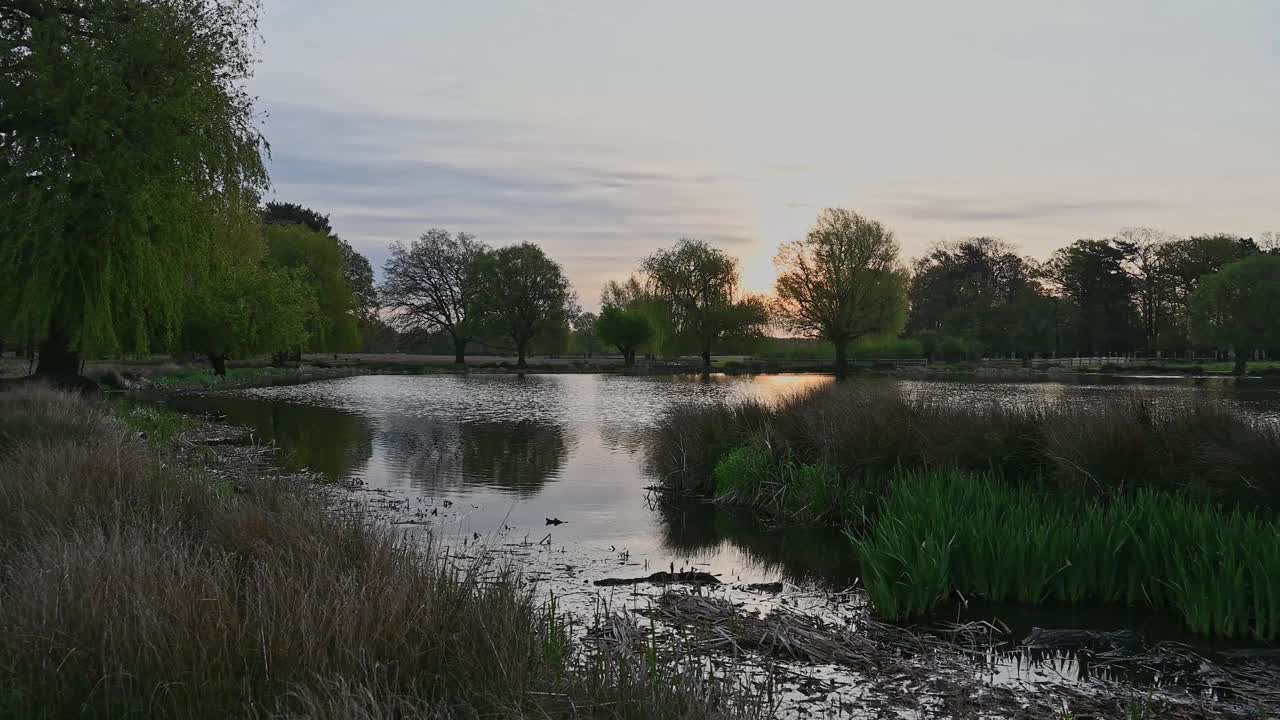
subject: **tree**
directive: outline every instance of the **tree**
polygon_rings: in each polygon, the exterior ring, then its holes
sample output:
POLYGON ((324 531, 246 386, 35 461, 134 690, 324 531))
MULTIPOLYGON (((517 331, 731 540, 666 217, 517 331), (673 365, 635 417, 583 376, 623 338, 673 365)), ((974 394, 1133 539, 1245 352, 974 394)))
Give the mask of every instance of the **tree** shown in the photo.
POLYGON ((1153 354, 1159 344, 1166 308, 1172 299, 1173 284, 1169 269, 1169 254, 1167 250, 1170 239, 1165 233, 1151 228, 1140 227, 1123 229, 1112 242, 1125 253, 1125 267, 1132 281, 1135 293, 1134 298, 1142 323, 1146 353, 1153 354))
POLYGON ((624 359, 624 366, 630 367, 634 366, 637 349, 652 337, 653 329, 646 316, 638 312, 623 309, 617 306, 609 306, 603 310, 597 324, 597 332, 602 341, 617 347, 624 359))
POLYGON ((230 357, 254 355, 284 347, 301 347, 308 341, 308 327, 319 313, 315 290, 302 269, 275 269, 255 264, 228 262, 207 277, 207 286, 195 289, 184 321, 183 348, 206 356, 217 375, 226 376, 226 360, 230 357))
POLYGON ((601 308, 615 307, 636 313, 644 317, 650 326, 651 332, 650 338, 637 347, 637 351, 653 355, 667 355, 674 354, 676 350, 676 332, 671 304, 667 299, 651 291, 633 274, 626 282, 608 281, 601 292, 601 308))
POLYGON ((965 338, 976 348, 1000 354, 1025 354, 1050 348, 1049 333, 1033 314, 1043 311, 1044 292, 1035 277, 1037 269, 1035 261, 1019 256, 1013 246, 994 238, 978 237, 934 245, 928 254, 915 262, 909 291, 910 307, 908 331, 916 336, 927 332, 965 338))
POLYGON ((1177 329, 1181 337, 1173 340, 1175 344, 1185 345, 1191 341, 1189 304, 1191 297, 1202 279, 1217 272, 1226 265, 1251 255, 1258 254, 1261 250, 1254 240, 1224 233, 1203 235, 1169 241, 1163 248, 1163 262, 1171 293, 1168 325, 1177 329))
POLYGON ((353 307, 362 325, 372 323, 379 308, 372 268, 367 258, 334 232, 328 215, 323 215, 317 211, 298 204, 272 201, 265 204, 262 214, 263 223, 267 225, 302 225, 329 238, 338 246, 343 258, 343 276, 355 297, 353 307))
POLYGON ((487 247, 469 234, 460 232, 452 236, 445 230, 432 228, 407 247, 397 243, 391 247, 391 255, 384 267, 384 281, 381 291, 383 301, 390 311, 393 324, 403 329, 448 333, 453 342, 456 363, 464 364, 467 343, 478 334, 482 309, 479 294, 479 279, 476 274, 478 261, 487 251, 487 247))
POLYGON ((704 369, 711 368, 711 351, 716 343, 728 336, 756 332, 767 320, 767 314, 759 300, 743 300, 738 298, 739 271, 737 260, 701 241, 681 238, 672 249, 659 250, 645 260, 642 267, 647 276, 651 292, 669 303, 676 331, 693 341, 700 351, 704 369))
POLYGON ((1198 343, 1232 349, 1235 359, 1235 373, 1244 374, 1249 356, 1257 350, 1280 346, 1280 256, 1266 255, 1253 255, 1223 266, 1217 273, 1203 277, 1192 295, 1189 307, 1193 340, 1198 343))
POLYGON ((549 258, 540 247, 531 243, 522 243, 479 255, 476 262, 480 306, 489 326, 513 343, 517 352, 518 367, 526 367, 526 358, 530 343, 541 334, 558 332, 577 312, 574 295, 560 265, 549 258))
POLYGON ((1133 279, 1125 269, 1126 251, 1112 240, 1079 240, 1066 248, 1060 249, 1042 269, 1045 277, 1052 282, 1068 314, 1066 320, 1074 331, 1076 352, 1082 352, 1090 356, 1126 352, 1133 349, 1137 314, 1133 301, 1134 291, 1133 279))
POLYGON ((253 208, 267 181, 252 100, 242 85, 252 72, 256 3, 251 0, 173 0, 146 3, 133 0, 64 0, 60 2, 7 2, 0 4, 0 228, 0 312, 9 324, 34 328, 43 336, 38 370, 44 375, 68 377, 78 373, 80 353, 148 352, 154 336, 171 343, 179 330, 187 286, 204 256, 224 237, 253 222, 253 208))
POLYGON ((815 226, 804 239, 783 244, 774 260, 780 272, 776 281, 775 314, 789 331, 808 337, 826 340, 834 345, 836 374, 842 376, 848 372, 848 345, 861 338, 872 335, 897 334, 905 324, 907 305, 907 275, 898 265, 898 246, 892 233, 879 223, 844 209, 827 209, 821 213, 815 226))
POLYGON ((599 318, 596 314, 589 312, 582 312, 573 319, 573 342, 575 351, 585 354, 589 358, 593 357, 596 350, 598 335, 596 327, 599 318))
MULTIPOLYGON (((307 348, 313 351, 328 352, 341 352, 358 349, 360 341, 356 317, 353 313, 355 298, 343 274, 345 260, 339 247, 328 237, 305 226, 296 225, 267 225, 262 228, 267 245, 269 263, 276 268, 301 270, 306 281, 314 290, 319 311, 309 322, 307 348)), ((303 346, 283 345, 278 348, 298 355, 303 346)))

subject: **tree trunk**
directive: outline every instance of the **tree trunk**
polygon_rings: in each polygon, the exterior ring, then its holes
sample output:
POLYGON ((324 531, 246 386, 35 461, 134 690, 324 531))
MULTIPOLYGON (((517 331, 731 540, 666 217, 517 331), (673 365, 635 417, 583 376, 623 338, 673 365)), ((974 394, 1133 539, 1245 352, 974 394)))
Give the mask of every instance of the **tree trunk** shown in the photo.
POLYGON ((848 376, 848 351, 846 342, 835 342, 835 374, 837 378, 844 378, 848 376))
POLYGON ((521 342, 517 344, 517 352, 518 358, 517 367, 522 369, 527 366, 526 359, 526 347, 527 343, 521 342))
POLYGON ((463 338, 454 337, 455 359, 455 364, 464 365, 465 363, 465 352, 467 343, 467 339, 463 338))
POLYGON ((80 372, 81 360, 79 351, 71 349, 70 335, 57 325, 52 325, 48 336, 40 345, 36 371, 36 375, 57 382, 71 381, 77 379, 80 372))
POLYGON ((1238 375, 1244 375, 1247 371, 1248 354, 1245 352, 1237 350, 1234 359, 1234 363, 1233 374, 1238 375))
POLYGON ((709 371, 712 366, 710 349, 704 349, 701 355, 704 370, 709 371))
POLYGON ((207 358, 216 375, 223 378, 226 378, 226 355, 221 353, 208 353, 207 358))
POLYGON ((624 357, 624 367, 633 367, 635 363, 635 350, 630 348, 624 348, 622 352, 624 357))

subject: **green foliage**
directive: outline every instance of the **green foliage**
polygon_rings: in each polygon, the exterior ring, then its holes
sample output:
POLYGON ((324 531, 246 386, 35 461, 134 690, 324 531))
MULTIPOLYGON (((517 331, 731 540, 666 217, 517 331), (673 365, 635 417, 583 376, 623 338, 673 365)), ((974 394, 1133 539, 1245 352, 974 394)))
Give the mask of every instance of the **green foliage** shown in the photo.
POLYGON ((638 350, 647 354, 670 356, 679 355, 687 344, 678 334, 672 304, 667 298, 647 289, 634 274, 624 283, 608 281, 601 293, 601 308, 618 307, 641 315, 646 318, 653 332, 650 338, 639 346, 638 350))
POLYGON ((609 306, 604 308, 596 324, 596 331, 602 341, 615 346, 623 355, 627 365, 633 365, 637 349, 652 338, 654 331, 647 316, 637 311, 625 310, 617 306, 609 306))
POLYGON ((567 333, 568 320, 578 314, 574 296, 560 265, 549 258, 540 247, 531 243, 522 243, 482 254, 475 259, 478 301, 484 321, 495 334, 511 341, 517 349, 519 365, 523 368, 531 340, 549 333, 567 333))
POLYGON ((1041 602, 1099 602, 1177 611, 1196 633, 1273 640, 1280 635, 1280 523, 1252 512, 1225 510, 1181 496, 1146 489, 1108 502, 1083 501, 1029 486, 1015 486, 988 475, 947 471, 896 474, 882 508, 863 539, 856 540, 867 590, 880 612, 892 617, 906 617, 929 611, 954 591, 998 601, 1041 602))
POLYGON ((1139 328, 1137 309, 1134 300, 1136 288, 1132 277, 1127 271, 1126 263, 1128 256, 1124 247, 1112 240, 1079 240, 1067 247, 1059 250, 1043 268, 1043 275, 1052 282, 1065 303, 1066 319, 1072 331, 1075 352, 1091 355, 1104 355, 1129 351, 1138 346, 1139 328))
POLYGON ((1012 353, 1047 352, 1053 350, 1053 319, 1052 304, 1037 280, 1035 263, 1019 256, 1012 246, 993 238, 979 237, 935 245, 928 254, 915 262, 910 291, 911 309, 908 331, 922 339, 929 357, 938 357, 936 339, 944 336, 967 337, 999 354, 1012 353))
POLYGON ((237 357, 242 358, 283 348, 299 348, 306 345, 310 328, 318 324, 320 312, 315 287, 309 283, 306 271, 300 268, 279 269, 250 264, 223 264, 206 278, 201 286, 194 288, 188 303, 182 339, 184 349, 214 358, 237 357))
MULTIPOLYGON (((329 237, 298 224, 264 226, 262 231, 266 241, 270 264, 276 268, 294 271, 313 290, 318 313, 312 315, 307 325, 308 340, 307 349, 325 352, 341 352, 359 350, 360 341, 354 304, 356 299, 344 276, 346 259, 340 247, 329 237)), ((294 346, 278 343, 276 348, 293 350, 294 346)), ((285 342, 288 338, 280 338, 280 342, 285 342)))
MULTIPOLYGON (((70 0, 54 11, 6 12, 0 31, 5 54, 0 66, 0 228, 0 275, 7 279, 0 291, 0 314, 16 328, 70 344, 92 354, 149 351, 154 337, 167 344, 180 326, 186 287, 204 255, 252 222, 252 208, 266 181, 252 101, 242 85, 251 72, 256 3, 243 0, 142 3, 131 0, 70 0)), ((50 10, 49 2, 31 6, 50 10)))
POLYGON ((827 340, 835 346, 837 370, 842 372, 846 366, 846 351, 850 343, 871 335, 896 335, 906 322, 908 274, 899 268, 898 246, 893 234, 879 223, 844 209, 827 209, 821 213, 815 226, 803 240, 783 244, 774 260, 779 269, 773 312, 788 329, 800 335, 827 340))
POLYGON ((841 522, 861 516, 863 498, 851 491, 838 468, 824 464, 804 464, 789 458, 774 458, 767 449, 756 444, 751 444, 733 450, 723 456, 715 466, 712 475, 717 500, 725 503, 742 505, 763 510, 774 516, 800 522, 830 521, 841 522))
POLYGON ((643 270, 648 276, 654 295, 662 299, 669 310, 675 331, 689 340, 703 356, 705 366, 710 367, 710 355, 714 346, 726 338, 756 335, 769 318, 764 300, 738 297, 739 269, 736 259, 702 241, 682 239, 673 248, 656 251, 643 262, 643 270))
POLYGON ((1280 347, 1280 256, 1254 255, 1227 265, 1215 274, 1203 278, 1190 299, 1191 336, 1198 343, 1235 349, 1239 369, 1243 370, 1243 361, 1254 350, 1280 347))

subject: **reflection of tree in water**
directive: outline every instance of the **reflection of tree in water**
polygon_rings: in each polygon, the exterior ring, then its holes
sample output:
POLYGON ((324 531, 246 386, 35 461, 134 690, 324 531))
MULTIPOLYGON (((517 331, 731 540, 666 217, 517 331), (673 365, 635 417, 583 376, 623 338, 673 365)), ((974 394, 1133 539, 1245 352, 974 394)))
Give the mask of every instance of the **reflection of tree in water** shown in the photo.
POLYGON ((558 475, 563 467, 573 444, 572 438, 566 429, 559 424, 530 421, 521 421, 514 423, 466 423, 461 426, 462 467, 467 480, 473 482, 478 481, 530 495, 548 481, 558 475))
POLYGON ((841 589, 852 585, 857 576, 856 557, 850 542, 841 532, 828 528, 795 527, 782 529, 769 528, 748 513, 721 508, 705 501, 660 502, 659 509, 664 548, 679 556, 688 556, 716 549, 724 543, 730 544, 767 571, 780 573, 785 580, 797 584, 810 581, 841 589))
POLYGON ((503 422, 460 422, 436 418, 406 417, 384 422, 379 430, 379 441, 395 459, 398 468, 417 482, 439 487, 462 484, 488 485, 530 495, 561 472, 574 442, 566 428, 560 424, 531 421, 503 422))
POLYGON ((346 477, 355 466, 362 465, 372 456, 371 430, 363 417, 324 407, 231 396, 180 396, 172 399, 169 404, 179 410, 224 414, 228 423, 251 428, 258 442, 274 442, 280 449, 279 459, 287 468, 315 470, 334 480, 346 477))

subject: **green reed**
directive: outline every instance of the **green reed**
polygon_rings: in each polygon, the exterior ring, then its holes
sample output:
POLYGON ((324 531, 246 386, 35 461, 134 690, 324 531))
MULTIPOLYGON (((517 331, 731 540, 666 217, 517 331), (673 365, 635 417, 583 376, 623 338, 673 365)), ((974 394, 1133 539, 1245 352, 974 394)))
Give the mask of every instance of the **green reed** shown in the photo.
POLYGON ((1280 522, 1240 509, 1227 510, 1179 495, 1146 489, 1104 502, 1044 492, 1031 485, 1012 485, 988 474, 957 471, 897 472, 877 514, 865 532, 854 540, 861 557, 865 587, 879 611, 890 617, 906 617, 930 611, 954 592, 1000 601, 1074 603, 1092 601, 1176 611, 1196 633, 1273 640, 1280 636, 1280 522))

